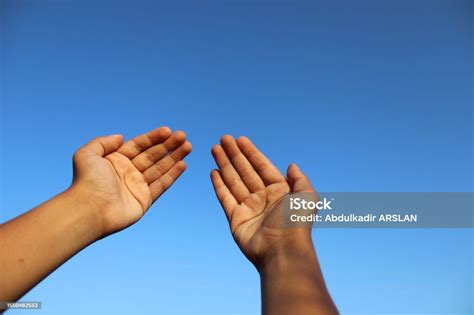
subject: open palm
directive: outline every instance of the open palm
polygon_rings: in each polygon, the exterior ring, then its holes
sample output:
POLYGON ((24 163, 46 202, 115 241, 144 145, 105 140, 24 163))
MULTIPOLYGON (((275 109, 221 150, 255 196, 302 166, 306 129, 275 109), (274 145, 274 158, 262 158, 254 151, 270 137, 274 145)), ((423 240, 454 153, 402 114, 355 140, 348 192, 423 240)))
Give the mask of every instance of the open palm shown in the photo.
MULTIPOLYGON (((287 178, 261 153, 249 139, 241 137, 236 140, 227 135, 221 138, 221 144, 213 147, 212 154, 220 170, 211 171, 211 179, 217 196, 227 216, 233 236, 242 251, 255 265, 259 265, 261 261, 268 252, 270 248, 283 239, 294 233, 302 233, 301 229, 288 229, 284 228, 282 199, 288 192, 310 192, 314 191, 309 181, 296 165, 292 164, 288 169, 287 178)), ((303 233, 310 233, 306 229, 303 233)))
POLYGON ((77 151, 74 157, 74 165, 75 171, 74 184, 87 194, 87 199, 99 210, 105 236, 128 226, 140 219, 153 202, 166 191, 183 172, 186 167, 183 158, 191 152, 191 144, 187 141, 184 133, 180 131, 173 133, 166 127, 161 127, 123 143, 122 136, 118 135, 96 138, 77 151))

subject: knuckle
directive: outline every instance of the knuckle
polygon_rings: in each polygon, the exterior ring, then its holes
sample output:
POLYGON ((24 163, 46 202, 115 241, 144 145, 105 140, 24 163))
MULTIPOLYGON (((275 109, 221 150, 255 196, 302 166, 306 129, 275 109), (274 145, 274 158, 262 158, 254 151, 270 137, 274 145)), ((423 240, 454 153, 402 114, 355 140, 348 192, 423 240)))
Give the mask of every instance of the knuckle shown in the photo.
POLYGON ((150 161, 152 161, 152 162, 158 159, 160 155, 158 154, 160 153, 155 150, 151 150, 151 149, 143 152, 145 157, 150 161))
POLYGON ((156 172, 158 176, 161 176, 162 172, 163 174, 164 169, 162 165, 158 164, 157 164, 153 167, 155 168, 155 172, 156 172))
POLYGON ((75 163, 79 161, 81 159, 82 155, 82 149, 80 149, 76 151, 73 155, 73 162, 75 162, 75 163))
POLYGON ((260 163, 256 165, 255 168, 255 169, 258 173, 263 172, 267 169, 267 165, 264 163, 260 163))
POLYGON ((231 186, 235 186, 239 185, 240 181, 240 179, 236 177, 234 177, 229 180, 229 185, 231 186))

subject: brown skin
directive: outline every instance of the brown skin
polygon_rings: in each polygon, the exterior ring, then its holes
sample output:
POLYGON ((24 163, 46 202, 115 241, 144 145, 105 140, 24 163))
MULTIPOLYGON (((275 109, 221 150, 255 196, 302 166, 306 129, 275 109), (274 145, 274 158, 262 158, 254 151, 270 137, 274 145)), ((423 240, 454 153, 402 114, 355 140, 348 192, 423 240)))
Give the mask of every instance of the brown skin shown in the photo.
POLYGON ((123 143, 122 135, 114 135, 96 138, 77 151, 74 156, 74 179, 72 184, 67 190, 32 210, 0 226, 0 301, 15 301, 23 295, 68 259, 85 247, 97 240, 131 225, 140 219, 156 199, 164 193, 185 170, 184 157, 190 153, 192 148, 184 133, 180 131, 173 133, 166 127, 161 127, 123 143))
POLYGON ((244 254, 256 267, 260 274, 262 291, 262 314, 339 314, 327 290, 311 238, 311 227, 285 228, 282 219, 282 198, 289 192, 298 193, 302 192, 315 193, 314 189, 308 179, 295 164, 289 166, 286 178, 255 146, 248 138, 241 137, 236 140, 228 135, 221 137, 221 143, 212 147, 212 154, 220 170, 211 171, 211 179, 217 196, 229 221, 231 232, 237 244, 244 254))

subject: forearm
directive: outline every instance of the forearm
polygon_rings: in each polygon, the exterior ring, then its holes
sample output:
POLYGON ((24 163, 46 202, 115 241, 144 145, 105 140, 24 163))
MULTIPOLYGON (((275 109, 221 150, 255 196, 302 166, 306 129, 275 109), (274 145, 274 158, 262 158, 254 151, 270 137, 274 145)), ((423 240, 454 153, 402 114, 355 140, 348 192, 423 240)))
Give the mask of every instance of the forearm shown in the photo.
POLYGON ((297 242, 293 241, 286 243, 284 242, 274 247, 268 257, 259 269, 261 278, 262 298, 262 314, 269 314, 338 314, 337 310, 326 288, 325 284, 313 246, 310 238, 308 238, 297 242))
POLYGON ((99 238, 101 229, 100 223, 96 215, 79 195, 75 189, 71 188, 30 211, 0 226, 0 241, 1 245, 0 264, 0 301, 14 301, 19 298, 64 262, 76 253, 99 238))

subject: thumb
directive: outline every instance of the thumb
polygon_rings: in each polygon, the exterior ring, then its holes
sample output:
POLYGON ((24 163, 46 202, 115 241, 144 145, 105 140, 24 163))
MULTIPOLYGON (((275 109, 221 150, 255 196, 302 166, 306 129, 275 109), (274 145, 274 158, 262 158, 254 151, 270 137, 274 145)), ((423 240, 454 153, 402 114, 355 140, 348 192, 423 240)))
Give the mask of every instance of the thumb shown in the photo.
POLYGON ((123 136, 119 134, 114 134, 116 135, 111 135, 102 137, 98 137, 89 142, 77 151, 77 155, 93 155, 104 156, 111 153, 115 151, 122 145, 123 141, 123 136))
POLYGON ((314 189, 311 184, 309 180, 302 172, 295 163, 293 163, 288 167, 287 174, 287 178, 291 188, 292 192, 310 192, 314 191, 314 189))

